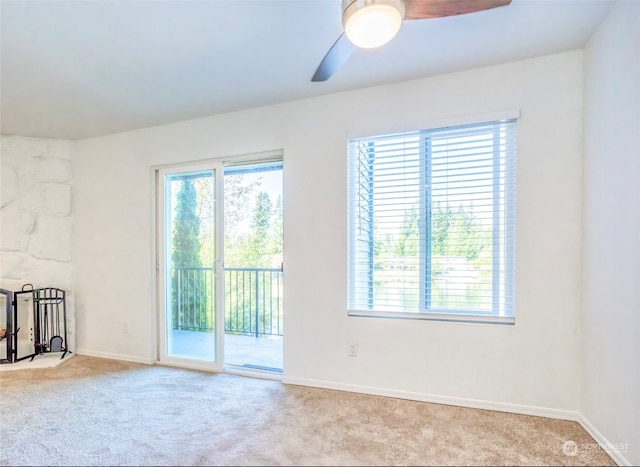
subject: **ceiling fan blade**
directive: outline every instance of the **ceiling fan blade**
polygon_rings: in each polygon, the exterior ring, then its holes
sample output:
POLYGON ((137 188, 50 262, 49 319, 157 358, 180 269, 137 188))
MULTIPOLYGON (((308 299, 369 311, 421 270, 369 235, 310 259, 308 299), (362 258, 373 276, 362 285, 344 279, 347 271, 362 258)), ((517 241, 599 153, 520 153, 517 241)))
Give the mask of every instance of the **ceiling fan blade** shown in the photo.
POLYGON ((356 48, 356 46, 349 41, 344 33, 342 33, 335 42, 324 57, 312 78, 311 81, 316 82, 325 81, 330 78, 335 71, 346 61, 356 48))
POLYGON ((404 19, 409 20, 435 18, 457 15, 475 12, 507 5, 511 3, 511 0, 404 0, 405 8, 405 14, 404 19))

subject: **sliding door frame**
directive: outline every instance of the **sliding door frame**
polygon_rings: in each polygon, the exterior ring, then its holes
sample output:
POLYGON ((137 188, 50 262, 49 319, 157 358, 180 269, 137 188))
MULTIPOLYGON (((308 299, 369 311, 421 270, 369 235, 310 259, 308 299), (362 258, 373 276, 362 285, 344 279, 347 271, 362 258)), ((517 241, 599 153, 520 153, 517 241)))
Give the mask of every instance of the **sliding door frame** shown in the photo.
POLYGON ((223 357, 223 342, 220 332, 221 327, 224 334, 224 314, 220 317, 220 310, 224 305, 224 296, 220 294, 221 266, 223 260, 222 209, 222 193, 223 164, 218 161, 207 161, 190 164, 177 164, 156 169, 156 220, 155 224, 156 232, 156 245, 155 252, 156 264, 155 285, 157 290, 156 325, 157 350, 156 354, 157 362, 165 365, 211 370, 221 370, 223 357), (167 262, 169 258, 169 248, 168 243, 171 234, 169 230, 166 200, 166 181, 168 176, 188 172, 207 172, 212 171, 215 191, 213 240, 214 247, 213 282, 215 301, 214 305, 215 333, 215 361, 204 360, 193 358, 172 356, 168 354, 167 329, 168 319, 167 315, 168 277, 169 266, 167 262))
MULTIPOLYGON (((252 153, 194 161, 151 166, 151 196, 152 202, 151 243, 152 253, 151 278, 152 310, 150 320, 152 353, 155 357, 155 363, 168 366, 217 372, 244 373, 225 368, 224 363, 225 298, 224 249, 224 167, 228 165, 257 163, 273 161, 284 161, 282 149, 256 153, 252 153), (215 205, 215 257, 214 276, 217 288, 215 309, 216 331, 216 357, 215 362, 174 357, 168 357, 166 353, 166 322, 165 263, 166 259, 163 250, 166 238, 164 190, 164 177, 169 174, 200 170, 214 170, 215 190, 216 194, 215 205)), ((270 379, 282 379, 277 376, 266 376, 270 379)))

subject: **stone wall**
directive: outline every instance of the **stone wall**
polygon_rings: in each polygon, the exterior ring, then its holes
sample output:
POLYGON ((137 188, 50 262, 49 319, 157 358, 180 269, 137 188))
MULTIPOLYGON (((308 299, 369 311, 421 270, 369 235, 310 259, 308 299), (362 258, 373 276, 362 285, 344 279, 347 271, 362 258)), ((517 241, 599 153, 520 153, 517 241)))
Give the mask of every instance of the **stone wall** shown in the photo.
POLYGON ((63 140, 37 139, 15 136, 0 136, 0 172, 1 178, 0 201, 0 287, 9 290, 20 290, 25 283, 33 284, 34 288, 45 287, 56 287, 66 290, 67 331, 68 347, 73 350, 75 346, 75 316, 73 304, 72 227, 72 163, 71 142, 63 140))

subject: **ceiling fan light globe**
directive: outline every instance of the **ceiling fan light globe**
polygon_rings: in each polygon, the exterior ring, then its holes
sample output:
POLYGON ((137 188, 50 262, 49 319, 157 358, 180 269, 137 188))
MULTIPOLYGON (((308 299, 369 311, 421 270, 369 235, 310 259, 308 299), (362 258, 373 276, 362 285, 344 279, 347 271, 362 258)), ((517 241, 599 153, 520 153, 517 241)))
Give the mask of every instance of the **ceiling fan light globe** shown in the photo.
POLYGON ((399 31, 404 15, 404 3, 399 0, 384 1, 364 0, 357 0, 350 3, 343 12, 343 25, 347 38, 355 45, 362 48, 374 48, 379 47, 390 41, 399 31))

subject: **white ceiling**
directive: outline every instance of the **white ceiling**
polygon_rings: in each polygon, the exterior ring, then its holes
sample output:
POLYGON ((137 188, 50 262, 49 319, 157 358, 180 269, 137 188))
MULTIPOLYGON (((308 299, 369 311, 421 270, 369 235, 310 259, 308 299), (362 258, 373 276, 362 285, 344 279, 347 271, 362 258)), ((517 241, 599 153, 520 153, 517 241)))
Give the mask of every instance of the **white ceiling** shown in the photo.
POLYGON ((49 138, 80 139, 352 89, 417 78, 581 48, 610 9, 612 0, 513 0, 510 6, 454 17, 405 21, 394 41, 377 50, 357 50, 342 68, 326 82, 313 83, 309 80, 326 52, 341 33, 340 0, 76 0, 0 0, 1 41, 0 70, 0 133, 49 138))

